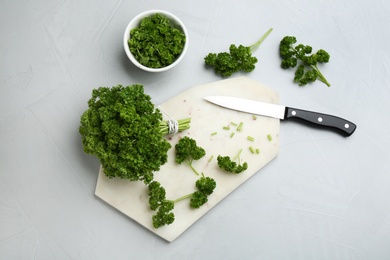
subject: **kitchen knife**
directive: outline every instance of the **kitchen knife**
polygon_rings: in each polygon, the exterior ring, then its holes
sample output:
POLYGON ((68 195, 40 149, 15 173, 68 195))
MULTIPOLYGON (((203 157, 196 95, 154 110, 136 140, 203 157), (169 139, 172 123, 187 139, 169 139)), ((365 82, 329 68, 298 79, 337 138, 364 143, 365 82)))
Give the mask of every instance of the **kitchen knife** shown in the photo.
POLYGON ((352 135, 357 126, 353 123, 342 118, 331 115, 284 106, 275 104, 252 100, 234 97, 224 96, 208 96, 203 98, 210 102, 223 107, 252 114, 266 116, 276 118, 283 120, 288 119, 299 119, 305 122, 309 122, 318 126, 330 128, 340 131, 345 135, 348 136, 352 135))

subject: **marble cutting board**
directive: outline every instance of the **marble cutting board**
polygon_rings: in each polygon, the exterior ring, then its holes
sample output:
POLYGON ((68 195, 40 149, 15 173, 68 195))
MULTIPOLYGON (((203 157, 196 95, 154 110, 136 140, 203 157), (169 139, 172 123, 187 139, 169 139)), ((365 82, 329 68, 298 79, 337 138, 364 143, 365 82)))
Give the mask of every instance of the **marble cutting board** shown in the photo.
POLYGON ((209 201, 199 209, 191 209, 188 201, 182 201, 175 204, 175 221, 170 225, 155 229, 152 225, 152 216, 154 212, 149 209, 147 187, 141 182, 131 182, 119 179, 107 179, 101 167, 99 174, 95 193, 98 197, 143 226, 147 229, 168 241, 172 242, 219 202, 246 181, 268 163, 277 156, 279 149, 279 120, 260 116, 254 119, 252 115, 222 108, 205 101, 202 97, 212 95, 227 95, 264 101, 274 103, 279 103, 278 93, 263 85, 246 77, 237 77, 192 87, 160 105, 164 112, 170 116, 177 119, 191 117, 191 128, 168 139, 172 146, 168 153, 168 162, 161 167, 160 171, 155 173, 155 180, 159 181, 165 188, 167 192, 167 199, 174 199, 195 191, 195 182, 199 177, 185 164, 181 165, 175 164, 175 145, 181 137, 188 136, 196 140, 198 145, 206 149, 206 156, 194 163, 194 167, 200 172, 215 179, 218 184, 213 194, 209 196, 209 201), (219 155, 234 157, 242 148, 241 161, 246 161, 249 166, 247 170, 240 174, 227 173, 218 168, 216 157, 219 155), (237 126, 232 125, 231 122, 238 124, 243 121, 243 127, 241 132, 236 130, 237 126), (254 154, 250 151, 249 146, 261 150, 259 154, 254 154), (254 137, 254 141, 247 140, 248 136, 254 137), (224 130, 223 126, 230 126, 230 130, 224 130), (267 137, 268 133, 272 135, 271 142, 267 137), (218 134, 212 135, 215 131, 218 134), (234 133, 233 138, 230 133, 234 133), (213 155, 213 160, 209 160, 213 155))

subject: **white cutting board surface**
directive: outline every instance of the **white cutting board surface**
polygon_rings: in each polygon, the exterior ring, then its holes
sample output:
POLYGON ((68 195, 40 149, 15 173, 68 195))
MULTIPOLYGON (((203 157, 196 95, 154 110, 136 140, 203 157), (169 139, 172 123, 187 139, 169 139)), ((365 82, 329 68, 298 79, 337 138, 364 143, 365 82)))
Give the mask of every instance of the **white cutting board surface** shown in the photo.
POLYGON ((207 155, 193 164, 198 171, 217 180, 217 186, 213 194, 209 196, 209 201, 199 209, 191 209, 187 200, 176 203, 173 211, 175 215, 175 221, 171 224, 157 229, 153 227, 151 218, 154 213, 148 206, 148 200, 147 187, 141 182, 131 182, 120 179, 108 179, 100 168, 96 190, 96 195, 109 204, 159 236, 170 242, 174 241, 179 236, 220 201, 237 188, 278 155, 279 149, 279 120, 260 116, 254 119, 252 115, 222 108, 205 101, 202 97, 212 95, 226 95, 259 100, 274 103, 279 103, 279 97, 277 93, 264 85, 245 77, 237 77, 192 87, 160 105, 164 112, 176 119, 191 117, 191 128, 168 139, 172 146, 168 153, 168 162, 161 167, 160 171, 155 173, 155 180, 159 181, 165 188, 167 192, 167 199, 175 199, 195 191, 195 182, 199 178, 186 164, 178 165, 175 161, 175 145, 181 137, 188 136, 196 140, 198 145, 204 148, 207 155), (220 155, 234 157, 242 148, 241 161, 248 163, 248 170, 239 174, 227 173, 218 168, 216 157, 220 155), (238 124, 243 121, 243 127, 241 132, 236 131, 236 126, 232 126, 231 122, 238 124), (250 146, 260 149, 260 154, 254 154, 249 150, 250 146), (272 142, 267 139, 268 133, 272 135, 272 142), (248 135, 256 139, 253 141, 247 140, 248 135), (224 130, 223 126, 230 126, 230 130, 224 130), (234 136, 230 138, 231 132, 235 132, 234 136), (214 157, 209 163, 210 156, 214 157), (211 134, 217 132, 216 136, 211 134))

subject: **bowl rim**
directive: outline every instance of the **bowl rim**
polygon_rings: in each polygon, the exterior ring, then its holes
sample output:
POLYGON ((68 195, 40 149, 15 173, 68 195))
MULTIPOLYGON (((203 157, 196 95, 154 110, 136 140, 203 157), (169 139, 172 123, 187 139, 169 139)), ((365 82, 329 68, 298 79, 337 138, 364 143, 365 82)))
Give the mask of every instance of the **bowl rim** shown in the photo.
POLYGON ((135 16, 128 24, 125 30, 123 38, 123 43, 125 52, 127 56, 134 65, 139 68, 146 71, 151 72, 161 72, 166 71, 176 66, 183 58, 188 48, 188 33, 186 28, 183 22, 175 15, 167 11, 155 9, 151 10, 145 11, 135 16), (174 62, 167 66, 160 68, 153 68, 147 67, 139 63, 131 52, 128 46, 128 41, 130 37, 130 33, 131 29, 135 27, 143 18, 157 13, 164 15, 168 18, 172 20, 180 26, 186 38, 185 44, 182 52, 179 56, 174 62))

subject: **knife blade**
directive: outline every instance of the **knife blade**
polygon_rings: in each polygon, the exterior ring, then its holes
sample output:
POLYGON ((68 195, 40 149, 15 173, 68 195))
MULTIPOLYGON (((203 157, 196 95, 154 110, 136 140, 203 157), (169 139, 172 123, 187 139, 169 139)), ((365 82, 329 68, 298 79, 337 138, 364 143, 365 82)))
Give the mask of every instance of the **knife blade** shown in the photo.
POLYGON ((311 111, 280 105, 264 102, 253 100, 227 96, 206 96, 204 99, 214 104, 230 109, 253 114, 258 115, 271 117, 283 120, 292 119, 299 119, 299 121, 306 122, 319 126, 336 130, 347 136, 349 136, 353 134, 357 127, 355 124, 345 119, 335 116, 317 112, 311 111))

